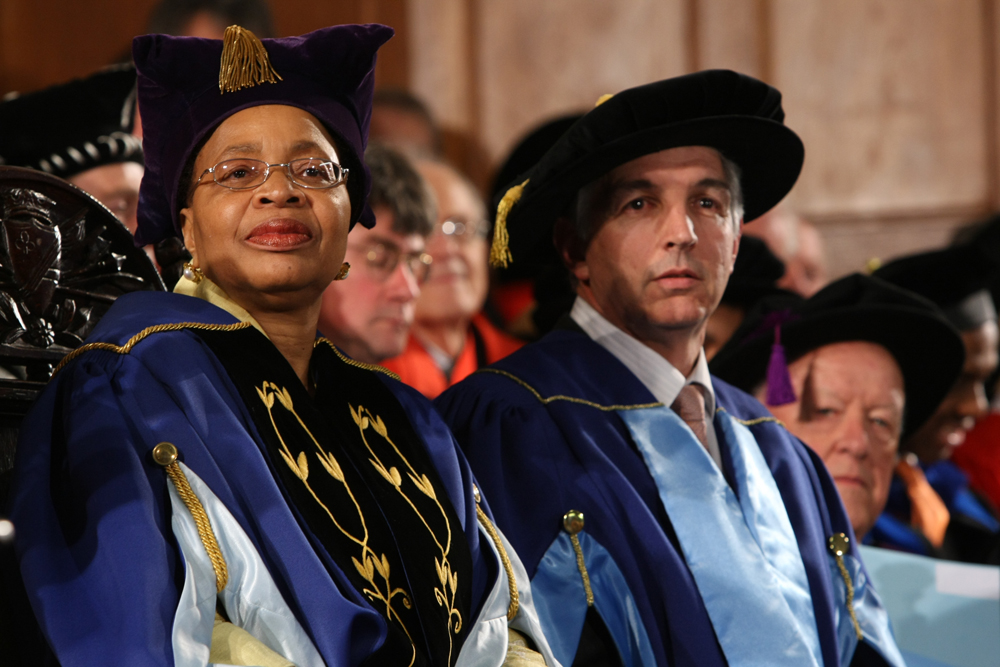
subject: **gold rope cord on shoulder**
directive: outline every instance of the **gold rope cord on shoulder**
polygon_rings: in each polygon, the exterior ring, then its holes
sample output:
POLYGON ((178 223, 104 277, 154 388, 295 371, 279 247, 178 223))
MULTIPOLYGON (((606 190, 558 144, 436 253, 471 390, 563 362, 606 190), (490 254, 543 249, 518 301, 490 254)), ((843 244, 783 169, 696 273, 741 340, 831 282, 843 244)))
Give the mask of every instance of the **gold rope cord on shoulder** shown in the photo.
POLYGON ((837 533, 828 537, 828 547, 835 558, 837 565, 845 584, 846 590, 846 606, 852 622, 858 640, 862 641, 864 637, 854 609, 854 588, 853 583, 844 563, 843 557, 847 550, 850 539, 843 533, 837 533))
POLYGON ((577 567, 580 573, 585 593, 586 600, 589 608, 594 605, 594 595, 588 571, 586 567, 584 554, 579 540, 578 535, 583 530, 585 523, 585 518, 583 512, 576 510, 570 510, 563 517, 563 528, 569 535, 575 554, 577 567))
POLYGON ((480 368, 475 373, 493 373, 506 377, 520 385, 527 390, 544 405, 558 401, 568 402, 595 408, 599 410, 609 412, 623 410, 631 410, 655 408, 665 406, 660 402, 656 402, 641 404, 620 404, 604 405, 584 399, 562 395, 556 395, 544 398, 536 389, 520 378, 508 372, 493 368, 480 368))
POLYGON ((224 35, 223 48, 220 65, 219 82, 220 93, 233 92, 264 83, 275 83, 283 78, 275 72, 266 50, 260 39, 252 32, 237 25, 233 25, 226 28, 224 35))
POLYGON ((210 521, 203 506, 191 487, 183 471, 177 462, 178 452, 175 446, 168 442, 160 442, 152 451, 154 461, 163 467, 174 484, 179 496, 191 514, 196 526, 200 538, 213 567, 216 576, 217 592, 222 592, 228 581, 228 569, 211 526, 210 521))
POLYGON ((239 322, 231 324, 218 324, 185 322, 155 325, 142 330, 133 336, 123 345, 117 345, 112 343, 100 342, 88 343, 74 350, 65 356, 53 370, 52 377, 56 375, 62 368, 75 359, 88 351, 97 350, 107 351, 119 354, 129 354, 132 348, 147 337, 156 333, 192 329, 212 331, 233 331, 253 326, 250 322, 239 322))
POLYGON ((507 218, 512 208, 520 199, 523 194, 524 188, 529 182, 530 178, 508 189, 498 204, 493 238, 490 253, 490 264, 495 268, 506 268, 513 259, 509 249, 509 236, 506 224, 507 218))
POLYGON ((321 343, 328 345, 339 358, 343 362, 351 366, 366 370, 384 374, 398 381, 401 381, 400 377, 395 373, 384 367, 374 364, 358 361, 345 356, 330 340, 324 337, 319 337, 314 343, 314 348, 321 343))
MULTIPOLYGON (((764 423, 775 423, 787 429, 786 425, 780 420, 772 416, 760 417, 748 420, 744 420, 737 418, 733 415, 729 415, 733 421, 744 426, 752 426, 764 423)), ((724 408, 718 407, 715 413, 727 412, 724 408)))
POLYGON ((478 489, 476 489, 476 510, 478 519, 493 541, 499 554, 504 569, 508 579, 510 601, 507 616, 509 622, 516 617, 519 607, 519 595, 516 581, 512 566, 499 534, 489 518, 482 509, 479 503, 478 489))

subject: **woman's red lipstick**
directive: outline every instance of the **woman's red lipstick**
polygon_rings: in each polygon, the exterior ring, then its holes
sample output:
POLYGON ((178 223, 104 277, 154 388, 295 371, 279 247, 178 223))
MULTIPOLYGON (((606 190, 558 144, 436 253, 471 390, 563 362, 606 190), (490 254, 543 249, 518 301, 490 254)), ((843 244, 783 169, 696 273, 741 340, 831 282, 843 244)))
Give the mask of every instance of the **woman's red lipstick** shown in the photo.
POLYGON ((290 219, 279 219, 261 223, 250 232, 246 240, 251 243, 272 248, 291 248, 302 244, 312 239, 312 234, 308 228, 300 222, 290 219))

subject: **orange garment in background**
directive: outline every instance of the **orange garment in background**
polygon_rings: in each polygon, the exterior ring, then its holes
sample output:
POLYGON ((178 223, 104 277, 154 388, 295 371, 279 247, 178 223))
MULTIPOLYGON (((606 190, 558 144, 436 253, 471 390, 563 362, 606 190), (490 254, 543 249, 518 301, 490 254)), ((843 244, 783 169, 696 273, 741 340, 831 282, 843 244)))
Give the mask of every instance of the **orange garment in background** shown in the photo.
POLYGON ((446 377, 417 338, 411 332, 404 353, 381 364, 398 375, 403 382, 413 387, 430 399, 435 398, 446 389, 462 380, 480 367, 496 362, 520 348, 524 343, 506 334, 495 327, 481 314, 477 314, 472 320, 465 344, 452 369, 451 378, 446 377), (478 359, 477 348, 482 352, 483 359, 478 359), (477 346, 477 333, 480 342, 477 346))
POLYGON ((965 442, 953 452, 951 459, 959 468, 969 476, 969 483, 972 488, 990 500, 994 506, 1000 508, 1000 414, 993 412, 978 421, 973 429, 968 432, 965 442))

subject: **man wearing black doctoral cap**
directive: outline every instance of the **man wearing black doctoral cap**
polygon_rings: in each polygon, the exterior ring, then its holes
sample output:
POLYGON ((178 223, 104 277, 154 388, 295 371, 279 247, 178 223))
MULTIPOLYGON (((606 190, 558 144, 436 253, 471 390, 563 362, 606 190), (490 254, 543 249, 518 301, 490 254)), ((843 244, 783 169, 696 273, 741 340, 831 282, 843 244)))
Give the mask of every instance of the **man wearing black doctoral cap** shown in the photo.
POLYGON ((0 164, 37 169, 64 179, 86 191, 107 207, 134 233, 136 228, 138 193, 143 174, 143 156, 141 140, 132 135, 136 114, 136 73, 132 66, 111 67, 88 77, 13 98, 0 104, 0 164))
POLYGON ((1000 562, 1000 524, 993 512, 970 491, 966 475, 948 459, 954 449, 963 443, 967 432, 988 410, 985 383, 997 367, 998 326, 997 313, 988 288, 997 273, 997 264, 976 245, 962 244, 944 249, 905 257, 886 264, 873 275, 930 299, 942 309, 946 317, 960 332, 965 348, 965 362, 961 373, 926 424, 901 441, 900 450, 914 454, 919 461, 919 469, 902 460, 897 469, 886 510, 871 532, 874 543, 913 552, 972 562, 1000 562), (942 503, 947 512, 940 511, 942 503))
POLYGON ((858 539, 864 539, 885 506, 900 439, 916 432, 929 419, 962 370, 964 351, 959 335, 931 302, 876 278, 854 274, 834 282, 809 299, 796 303, 774 298, 763 300, 711 364, 713 374, 754 395, 797 436, 822 458, 836 484, 858 539))
POLYGON ((757 218, 781 200, 796 181, 804 158, 801 140, 783 124, 780 92, 754 79, 729 71, 707 71, 630 89, 602 101, 564 134, 535 167, 519 177, 499 205, 492 257, 498 263, 543 261, 556 251, 576 281, 577 299, 563 327, 446 392, 436 403, 463 446, 500 522, 526 564, 539 612, 557 658, 566 664, 595 658, 630 665, 792 665, 901 664, 881 609, 849 602, 863 575, 849 520, 821 463, 753 398, 710 376, 702 348, 706 321, 721 298, 738 252, 741 221, 757 218))

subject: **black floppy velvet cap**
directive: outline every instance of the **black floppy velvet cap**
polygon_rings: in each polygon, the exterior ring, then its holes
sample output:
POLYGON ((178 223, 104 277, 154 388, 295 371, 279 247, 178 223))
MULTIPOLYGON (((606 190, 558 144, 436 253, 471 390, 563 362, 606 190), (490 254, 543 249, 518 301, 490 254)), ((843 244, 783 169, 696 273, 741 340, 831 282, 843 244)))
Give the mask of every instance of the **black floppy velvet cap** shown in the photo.
POLYGON ((319 119, 335 138, 340 163, 349 169, 347 187, 352 207, 351 222, 371 227, 376 219, 366 204, 371 179, 362 157, 367 143, 377 50, 393 35, 393 29, 379 24, 331 26, 297 37, 261 40, 271 65, 281 80, 260 83, 232 92, 220 92, 220 66, 224 41, 190 37, 147 35, 133 39, 133 56, 138 72, 138 98, 143 127, 146 170, 140 190, 136 243, 143 246, 180 233, 176 200, 182 172, 198 143, 230 116, 246 108, 272 104, 299 107, 319 119))
POLYGON ((943 309, 950 321, 961 329, 975 328, 988 319, 996 319, 996 313, 987 292, 998 272, 997 260, 989 255, 993 250, 983 243, 971 242, 933 251, 906 256, 887 263, 874 272, 874 276, 925 297, 943 309), (976 303, 964 304, 971 297, 981 297, 983 307, 977 307, 976 303))
POLYGON ((712 147, 740 167, 746 221, 752 221, 773 207, 789 192, 800 174, 805 150, 798 136, 785 126, 780 91, 752 77, 726 70, 708 70, 639 86, 618 93, 592 109, 566 131, 533 168, 515 178, 509 185, 518 185, 529 179, 518 201, 514 203, 506 218, 512 262, 544 261, 552 258, 552 229, 555 219, 567 210, 580 188, 627 162, 665 149, 686 146, 712 147))
POLYGON ((141 141, 132 135, 135 118, 136 71, 131 65, 111 67, 87 77, 16 97, 0 104, 0 165, 32 168, 63 178, 68 178, 93 168, 123 162, 143 163, 141 141))
POLYGON ((904 437, 917 429, 931 416, 957 379, 964 364, 965 349, 958 331, 945 320, 939 308, 924 298, 874 277, 852 274, 832 283, 807 300, 791 298, 773 298, 762 301, 710 363, 712 374, 750 393, 765 379, 775 334, 775 325, 780 325, 780 337, 789 363, 818 348, 839 342, 866 341, 881 345, 894 357, 902 372, 906 397, 904 437))

